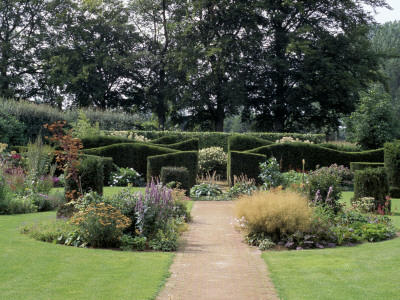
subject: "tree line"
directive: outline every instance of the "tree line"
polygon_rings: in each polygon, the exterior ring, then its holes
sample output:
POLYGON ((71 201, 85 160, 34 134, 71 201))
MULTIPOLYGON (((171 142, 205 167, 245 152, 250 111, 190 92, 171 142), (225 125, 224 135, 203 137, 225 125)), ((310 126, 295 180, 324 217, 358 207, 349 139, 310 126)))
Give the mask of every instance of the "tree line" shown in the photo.
POLYGON ((133 112, 152 112, 157 116, 159 127, 163 130, 167 124, 184 124, 188 129, 198 125, 222 132, 226 117, 240 115, 243 121, 253 120, 257 130, 284 132, 319 131, 323 128, 338 128, 341 119, 354 111, 360 99, 360 91, 366 90, 371 83, 385 80, 380 68, 383 56, 372 45, 369 33, 374 20, 364 6, 379 7, 388 6, 384 0, 319 0, 311 1, 289 0, 64 0, 2 0, 0 4, 0 97, 27 99, 41 103, 45 102, 61 108, 68 106, 79 107, 118 108, 133 112))

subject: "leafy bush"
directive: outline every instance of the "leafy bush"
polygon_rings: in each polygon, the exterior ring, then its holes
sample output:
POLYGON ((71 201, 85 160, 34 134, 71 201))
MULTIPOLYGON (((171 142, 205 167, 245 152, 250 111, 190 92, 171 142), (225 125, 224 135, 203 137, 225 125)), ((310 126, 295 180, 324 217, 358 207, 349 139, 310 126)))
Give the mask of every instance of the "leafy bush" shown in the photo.
POLYGON ((3 110, 0 110, 0 142, 9 145, 7 146, 20 145, 26 145, 27 139, 25 132, 27 127, 16 118, 3 110))
POLYGON ((400 141, 395 141, 397 142, 390 143, 386 143, 384 147, 385 162, 385 166, 387 170, 388 178, 390 186, 400 188, 400 141))
POLYGON ((222 194, 223 193, 221 189, 216 185, 208 183, 202 183, 197 185, 196 185, 192 188, 190 193, 192 197, 198 197, 196 198, 202 197, 211 198, 216 197, 222 194))
POLYGON ((81 139, 90 136, 99 136, 103 134, 99 127, 99 123, 92 124, 85 114, 83 110, 79 110, 78 115, 77 121, 71 124, 74 130, 74 136, 81 139))
POLYGON ((132 168, 117 168, 116 172, 111 173, 110 180, 111 186, 128 186, 129 184, 133 186, 141 186, 145 183, 144 182, 141 177, 141 175, 132 168))
POLYGON ((340 210, 339 200, 341 196, 341 189, 340 187, 341 179, 339 175, 335 170, 336 168, 330 169, 332 168, 324 167, 325 168, 320 168, 308 174, 307 182, 305 184, 303 188, 304 193, 311 203, 312 202, 318 205, 327 205, 333 208, 336 212, 340 210))
POLYGON ((236 202, 234 207, 237 218, 245 218, 247 232, 265 232, 274 242, 278 242, 283 235, 293 233, 297 231, 305 231, 309 230, 311 223, 312 210, 310 207, 306 198, 298 194, 291 191, 257 191, 250 195, 244 195, 236 202))
POLYGON ((66 237, 77 230, 78 230, 78 226, 71 223, 65 219, 58 219, 52 215, 51 217, 47 217, 33 220, 32 221, 21 224, 20 228, 20 232, 28 236, 37 240, 47 242, 53 243, 59 241, 60 237, 66 237))
POLYGON ((396 231, 394 227, 383 223, 368 223, 362 225, 357 228, 355 228, 355 232, 361 236, 361 238, 370 242, 377 242, 395 237, 396 235, 396 231))
POLYGON ((378 209, 379 206, 384 207, 390 211, 390 203, 388 203, 387 197, 389 193, 389 189, 388 178, 385 168, 367 168, 367 169, 355 172, 354 185, 354 200, 360 199, 364 197, 372 197, 375 199, 374 204, 374 208, 378 209))
POLYGON ((131 223, 130 219, 122 214, 121 211, 108 204, 103 203, 95 204, 92 203, 84 209, 78 212, 70 219, 71 223, 79 226, 80 232, 88 244, 94 247, 113 247, 117 245, 124 229, 128 227, 131 223))
POLYGON ((372 197, 362 197, 362 198, 354 200, 351 203, 354 210, 361 213, 369 213, 373 211, 375 207, 375 199, 372 197))
POLYGON ((286 187, 286 182, 285 177, 280 171, 280 167, 278 162, 277 162, 276 158, 272 157, 271 158, 267 160, 267 161, 260 164, 260 168, 261 172, 259 176, 263 183, 263 187, 266 189, 274 188, 280 186, 286 187))
POLYGON ((145 237, 138 237, 140 236, 133 237, 130 235, 123 234, 121 238, 120 243, 120 248, 124 251, 130 251, 134 250, 141 251, 145 250, 147 238, 145 237))
POLYGON ((164 228, 158 230, 155 236, 149 243, 150 248, 155 249, 153 250, 170 251, 175 251, 177 248, 177 241, 179 236, 178 229, 178 224, 177 224, 175 219, 170 219, 164 228))
POLYGON ((184 190, 176 188, 172 190, 172 193, 173 208, 172 217, 175 218, 183 218, 183 220, 187 222, 191 220, 191 216, 190 213, 187 208, 187 201, 191 199, 185 196, 185 192, 184 190))
POLYGON ((171 182, 175 182, 175 185, 179 185, 179 188, 181 188, 186 191, 187 196, 190 192, 189 179, 189 172, 187 168, 185 167, 176 167, 170 166, 172 167, 162 167, 161 169, 161 173, 160 180, 165 184, 167 184, 171 182))
POLYGON ((226 175, 227 155, 221 147, 209 147, 211 148, 200 149, 198 157, 198 174, 204 174, 216 172, 219 175, 225 177, 226 175))
POLYGON ((227 192, 227 197, 232 198, 236 198, 240 196, 241 195, 251 195, 253 191, 257 190, 257 186, 255 184, 255 180, 253 179, 249 179, 248 180, 246 176, 242 176, 238 177, 234 177, 234 184, 227 192))

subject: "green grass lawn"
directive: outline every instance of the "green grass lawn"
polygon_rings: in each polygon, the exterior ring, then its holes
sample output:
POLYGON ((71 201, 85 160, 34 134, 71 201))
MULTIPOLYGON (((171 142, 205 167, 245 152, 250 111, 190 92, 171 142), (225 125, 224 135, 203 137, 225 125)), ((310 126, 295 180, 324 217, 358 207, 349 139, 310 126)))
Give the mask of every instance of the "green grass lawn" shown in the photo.
MULTIPOLYGON (((367 243, 351 247, 340 247, 332 249, 274 252, 264 252, 262 256, 268 265, 273 281, 281 299, 392 299, 399 299, 400 287, 398 281, 400 274, 400 237, 392 240, 376 243, 367 243)), ((400 199, 394 199, 392 203, 393 214, 392 218, 396 227, 400 230, 400 199)), ((342 196, 342 201, 348 203, 353 193, 345 192, 342 196)))
POLYGON ((7 216, 0 216, 0 299, 138 299, 152 299, 160 289, 168 275, 168 269, 174 254, 157 252, 128 252, 105 250, 83 249, 40 242, 29 238, 19 233, 18 227, 23 222, 43 216, 52 216, 55 212, 42 213, 7 216))

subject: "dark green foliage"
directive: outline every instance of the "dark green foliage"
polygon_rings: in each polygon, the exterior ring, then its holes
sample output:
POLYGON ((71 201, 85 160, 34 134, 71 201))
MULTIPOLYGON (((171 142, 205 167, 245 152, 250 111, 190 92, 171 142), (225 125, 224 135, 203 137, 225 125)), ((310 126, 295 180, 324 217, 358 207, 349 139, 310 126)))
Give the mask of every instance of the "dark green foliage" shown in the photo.
POLYGON ((159 146, 167 148, 172 149, 183 151, 198 151, 199 149, 199 140, 198 138, 194 138, 192 139, 191 139, 177 143, 164 145, 165 144, 155 144, 155 146, 159 146))
POLYGON ((375 168, 384 167, 384 163, 380 163, 362 162, 350 162, 350 170, 353 172, 360 170, 363 170, 367 168, 375 168))
POLYGON ((358 152, 362 151, 360 146, 349 143, 338 143, 328 142, 319 144, 318 145, 322 147, 340 151, 349 152, 358 152))
POLYGON ((281 171, 284 171, 292 169, 302 169, 302 160, 305 159, 305 170, 315 170, 317 165, 321 166, 329 166, 333 164, 344 165, 345 167, 349 167, 351 162, 357 161, 358 162, 383 162, 383 149, 373 150, 361 152, 345 152, 333 150, 321 147, 317 145, 306 143, 284 143, 280 144, 276 144, 262 147, 248 151, 245 153, 259 154, 263 154, 268 157, 275 156, 281 164, 281 171))
MULTIPOLYGON (((83 157, 82 161, 78 168, 79 172, 78 175, 81 181, 82 189, 84 194, 90 191, 93 191, 100 195, 104 194, 103 193, 103 186, 104 176, 103 165, 104 159, 100 157, 91 156, 83 157)), ((71 178, 66 179, 65 193, 70 192, 73 190, 79 191, 75 181, 71 178)))
POLYGON ((189 187, 195 186, 197 173, 198 163, 198 151, 188 151, 186 152, 180 152, 162 155, 150 156, 147 159, 147 181, 150 181, 152 177, 157 177, 161 175, 161 169, 166 166, 185 167, 189 170, 189 187))
POLYGON ((84 150, 82 151, 86 154, 94 155, 99 156, 112 157, 115 164, 119 167, 128 167, 134 169, 142 175, 146 174, 147 168, 147 157, 150 156, 159 155, 179 152, 176 150, 170 149, 152 145, 151 144, 136 142, 138 143, 131 143, 115 144, 103 147, 96 148, 84 150))
POLYGON ((12 151, 16 151, 18 153, 23 153, 28 151, 28 147, 26 146, 13 146, 9 147, 9 150, 12 151))
POLYGON ((186 190, 186 195, 189 195, 190 191, 189 182, 189 170, 185 167, 181 167, 167 166, 161 168, 161 175, 160 180, 165 184, 172 182, 180 183, 179 189, 180 188, 186 190))
POLYGON ((386 143, 384 147, 384 156, 385 166, 387 170, 390 186, 396 187, 400 188, 400 141, 395 141, 397 142, 390 143, 386 143))
POLYGON ((182 140, 181 138, 175 135, 171 134, 171 135, 162 136, 162 137, 154 139, 155 140, 150 140, 149 142, 153 144, 161 144, 165 145, 169 144, 173 144, 181 142, 182 140))
MULTIPOLYGON (((199 148, 201 149, 213 147, 222 147, 226 152, 228 148, 228 137, 239 134, 235 133, 209 132, 186 132, 164 131, 134 131, 138 134, 152 140, 152 144, 157 139, 166 136, 172 135, 177 137, 179 141, 195 138, 199 138, 199 148)), ((298 138, 301 140, 307 140, 311 141, 315 143, 319 143, 323 141, 325 137, 323 134, 307 134, 285 133, 271 133, 256 132, 252 133, 247 133, 243 135, 251 136, 263 139, 268 141, 275 142, 283 137, 287 136, 291 137, 295 139, 298 138)))
MULTIPOLYGON (((386 198, 389 194, 389 188, 388 177, 385 168, 369 168, 362 170, 355 172, 354 183, 354 199, 356 200, 360 199, 364 197, 371 197, 375 198, 375 209, 377 209, 379 205, 384 206, 386 202, 386 198)), ((390 211, 390 205, 389 208, 390 211)))
POLYGON ((267 159, 266 155, 248 153, 244 152, 230 151, 228 154, 228 158, 227 171, 228 181, 231 186, 234 184, 233 179, 234 181, 234 176, 238 176, 245 175, 250 179, 255 179, 257 184, 262 184, 260 177, 259 179, 260 170, 259 165, 267 159))
POLYGON ((395 198, 400 198, 400 188, 398 187, 390 187, 389 190, 390 197, 395 198))
POLYGON ((111 173, 115 171, 117 166, 113 163, 113 158, 109 157, 103 157, 92 155, 83 155, 79 156, 83 159, 88 158, 95 158, 100 160, 103 167, 103 175, 104 179, 103 180, 103 184, 104 186, 108 186, 109 184, 109 180, 111 173))
POLYGON ((11 115, 6 112, 0 110, 0 142, 7 144, 10 146, 17 145, 22 145, 26 144, 27 140, 25 130, 26 132, 26 126, 15 118, 15 117, 11 115))
POLYGON ((115 136, 95 136, 91 137, 86 137, 81 139, 84 149, 88 149, 102 147, 115 144, 126 143, 134 143, 139 142, 133 139, 115 136))
POLYGON ((228 139, 228 152, 231 151, 245 151, 273 144, 273 142, 253 136, 247 135, 240 135, 236 134, 231 136, 228 139))

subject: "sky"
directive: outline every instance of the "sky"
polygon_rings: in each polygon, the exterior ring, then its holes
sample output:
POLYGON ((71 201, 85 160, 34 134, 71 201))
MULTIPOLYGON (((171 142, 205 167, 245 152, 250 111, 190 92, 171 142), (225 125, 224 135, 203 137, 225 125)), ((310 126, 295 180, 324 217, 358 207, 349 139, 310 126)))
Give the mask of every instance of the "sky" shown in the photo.
POLYGON ((393 9, 394 10, 382 9, 378 9, 377 11, 377 15, 375 15, 375 18, 378 23, 383 23, 391 21, 400 20, 400 0, 386 0, 386 1, 393 9))

